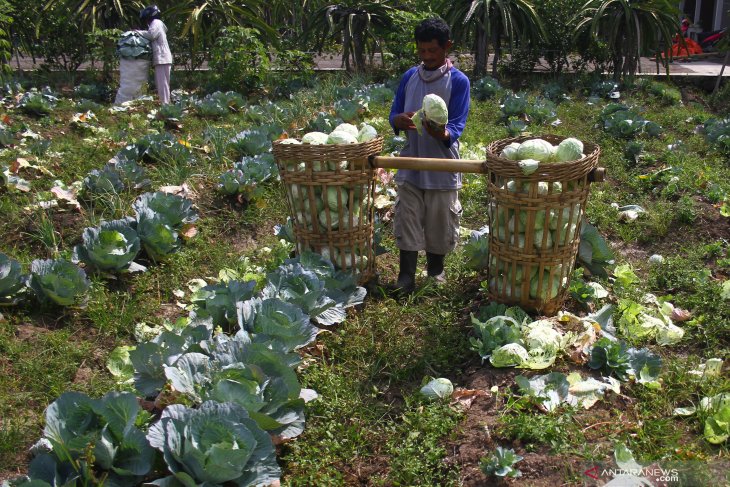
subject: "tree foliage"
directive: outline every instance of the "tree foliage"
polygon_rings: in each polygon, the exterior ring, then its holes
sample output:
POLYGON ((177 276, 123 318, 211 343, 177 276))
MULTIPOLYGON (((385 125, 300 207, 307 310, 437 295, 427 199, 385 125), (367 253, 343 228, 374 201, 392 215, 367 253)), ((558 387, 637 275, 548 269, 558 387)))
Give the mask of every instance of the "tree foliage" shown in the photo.
POLYGON ((668 43, 679 30, 677 5, 669 0, 588 0, 574 18, 576 36, 587 33, 594 39, 605 39, 608 45, 613 58, 614 79, 618 80, 623 77, 633 77, 640 68, 640 56, 655 55, 660 49, 662 42, 668 43))
POLYGON ((308 26, 306 35, 310 38, 314 35, 317 40, 315 50, 321 51, 327 41, 332 39, 336 43, 341 43, 343 64, 348 71, 354 70, 360 72, 364 71, 366 66, 365 59, 366 53, 373 53, 378 49, 382 50, 379 39, 380 34, 392 26, 391 16, 394 10, 387 0, 383 1, 359 2, 350 0, 344 3, 323 6, 312 15, 312 23, 308 26))
POLYGON ((496 77, 498 63, 502 53, 502 38, 506 39, 511 50, 518 44, 537 44, 544 36, 544 28, 532 3, 528 0, 444 0, 441 5, 445 20, 449 23, 452 29, 452 35, 457 42, 473 43, 475 59, 474 76, 483 76, 486 71, 490 41, 494 47, 495 53, 492 76, 496 77))

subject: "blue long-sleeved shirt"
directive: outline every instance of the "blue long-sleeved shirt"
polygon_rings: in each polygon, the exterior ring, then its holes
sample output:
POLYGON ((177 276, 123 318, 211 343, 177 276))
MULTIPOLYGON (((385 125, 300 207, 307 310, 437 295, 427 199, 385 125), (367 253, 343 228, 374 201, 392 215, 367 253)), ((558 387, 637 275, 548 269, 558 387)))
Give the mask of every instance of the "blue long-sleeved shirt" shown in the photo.
MULTIPOLYGON (((404 156, 458 159, 459 138, 464 129, 470 106, 470 80, 459 70, 453 67, 443 77, 431 82, 423 82, 418 74, 418 66, 408 70, 401 80, 392 105, 389 120, 396 134, 401 131, 394 126, 394 117, 403 112, 415 112, 421 108, 423 97, 428 94, 435 94, 443 98, 448 107, 449 117, 446 127, 449 133, 449 139, 445 141, 437 140, 424 131, 420 137, 415 130, 407 130, 407 143, 400 155, 404 156)), ((408 182, 422 189, 459 189, 461 185, 461 174, 429 171, 405 170, 401 169, 396 176, 396 183, 408 182)))

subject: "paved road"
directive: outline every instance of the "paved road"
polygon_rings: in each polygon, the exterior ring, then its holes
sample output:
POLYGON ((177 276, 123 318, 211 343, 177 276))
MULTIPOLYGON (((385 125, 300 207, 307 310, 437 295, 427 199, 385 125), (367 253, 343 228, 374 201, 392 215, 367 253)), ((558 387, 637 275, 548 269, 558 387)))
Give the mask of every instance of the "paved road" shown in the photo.
MULTIPOLYGON (((670 64, 670 76, 687 77, 701 77, 705 76, 714 77, 718 76, 722 67, 723 56, 719 55, 692 60, 677 59, 670 64)), ((342 70, 341 55, 324 55, 314 57, 317 69, 325 71, 335 71, 342 70)), ((665 70, 660 65, 658 74, 655 61, 650 58, 641 58, 641 67, 640 74, 652 75, 663 74, 665 70)), ((30 57, 25 58, 21 57, 19 62, 21 70, 26 71, 37 69, 41 65, 40 61, 35 63, 30 57)), ((466 64, 471 64, 471 55, 454 56, 457 67, 461 58, 466 64)), ((723 77, 730 77, 730 65, 724 69, 723 77)), ((79 70, 85 70, 91 67, 91 63, 84 63, 79 70)), ((18 60, 13 58, 11 65, 15 70, 18 66, 18 60)), ((537 66, 535 71, 545 71, 544 67, 537 66)), ((379 54, 374 60, 377 65, 380 61, 379 54)), ((203 64, 200 70, 207 70, 207 64, 203 64)), ((181 66, 175 69, 185 69, 181 66)), ((491 66, 491 55, 489 65, 491 66)))

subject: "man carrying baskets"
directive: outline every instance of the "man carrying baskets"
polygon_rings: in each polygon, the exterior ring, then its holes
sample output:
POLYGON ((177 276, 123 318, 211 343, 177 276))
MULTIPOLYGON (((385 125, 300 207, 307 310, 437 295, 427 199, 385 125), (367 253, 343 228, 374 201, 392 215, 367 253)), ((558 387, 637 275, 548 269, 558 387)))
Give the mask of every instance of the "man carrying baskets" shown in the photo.
MULTIPOLYGON (((452 45, 449 26, 440 19, 426 19, 415 28, 415 36, 420 64, 410 69, 403 75, 391 108, 390 121, 397 135, 402 129, 406 131, 408 141, 399 155, 413 157, 459 159, 459 138, 464 128, 470 105, 470 82, 466 75, 453 66, 447 55, 452 45), (436 95, 444 101, 448 110, 448 122, 441 126, 423 117, 422 131, 416 131, 413 116, 421 108, 425 95, 436 95)), ((409 294, 414 291, 419 250, 426 250, 428 275, 438 283, 445 282, 444 264, 445 255, 454 249, 458 241, 459 222, 462 211, 457 192, 462 186, 461 173, 456 173, 400 169, 395 178, 399 190, 395 206, 394 231, 397 246, 400 250, 400 265, 397 287, 400 293, 409 294)))

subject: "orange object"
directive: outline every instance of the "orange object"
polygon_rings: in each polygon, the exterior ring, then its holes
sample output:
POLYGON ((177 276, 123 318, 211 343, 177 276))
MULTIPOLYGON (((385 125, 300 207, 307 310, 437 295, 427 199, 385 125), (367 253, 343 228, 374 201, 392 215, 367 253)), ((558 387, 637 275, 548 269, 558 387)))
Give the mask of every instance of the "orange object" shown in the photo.
POLYGON ((693 40, 689 38, 684 38, 684 43, 681 42, 679 38, 675 38, 675 42, 671 48, 665 52, 666 57, 672 56, 673 57, 685 57, 697 54, 702 54, 703 50, 699 44, 693 40))

